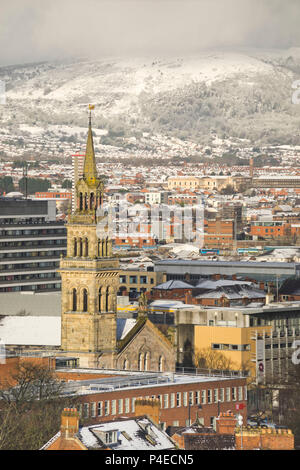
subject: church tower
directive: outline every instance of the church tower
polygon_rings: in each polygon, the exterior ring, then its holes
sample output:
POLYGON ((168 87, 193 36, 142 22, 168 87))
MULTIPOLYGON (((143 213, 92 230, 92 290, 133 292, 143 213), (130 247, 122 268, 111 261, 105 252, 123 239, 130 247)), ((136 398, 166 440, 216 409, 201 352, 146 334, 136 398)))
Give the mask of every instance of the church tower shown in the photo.
POLYGON ((103 224, 105 220, 102 211, 104 186, 102 180, 98 178, 95 158, 90 110, 88 131, 83 176, 76 184, 77 206, 73 213, 69 214, 67 226, 67 256, 61 259, 59 272, 62 280, 61 347, 63 351, 79 357, 81 367, 100 367, 111 368, 115 367, 116 353, 116 325, 117 293, 119 285, 119 260, 112 256, 112 242, 108 234, 108 227, 103 224))

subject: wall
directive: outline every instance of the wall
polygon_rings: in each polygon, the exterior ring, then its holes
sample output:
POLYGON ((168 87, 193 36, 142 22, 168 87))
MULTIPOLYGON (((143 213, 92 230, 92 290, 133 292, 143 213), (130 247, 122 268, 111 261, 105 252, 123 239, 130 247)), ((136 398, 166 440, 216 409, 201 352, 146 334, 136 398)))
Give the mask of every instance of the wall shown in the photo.
POLYGON ((103 411, 105 401, 109 401, 109 414, 95 417, 91 417, 91 405, 89 408, 89 416, 87 420, 87 424, 95 424, 99 422, 105 422, 113 419, 117 419, 121 416, 134 417, 136 413, 132 408, 131 398, 149 398, 161 396, 165 394, 169 395, 169 400, 168 407, 165 409, 163 403, 160 411, 161 421, 166 426, 170 426, 174 425, 174 421, 178 421, 179 426, 186 426, 189 416, 188 406, 183 404, 183 392, 193 392, 193 404, 190 408, 190 412, 191 422, 195 421, 197 412, 200 419, 204 417, 204 426, 211 426, 211 417, 218 417, 218 411, 223 412, 230 410, 234 410, 236 404, 242 402, 236 401, 231 401, 219 403, 219 411, 217 403, 206 404, 202 403, 202 409, 198 410, 198 404, 195 403, 196 399, 195 392, 205 390, 207 396, 207 389, 213 390, 219 388, 234 387, 243 386, 243 402, 246 406, 240 412, 246 420, 247 414, 247 401, 244 400, 245 394, 246 379, 231 379, 217 380, 212 378, 212 381, 202 381, 185 384, 179 382, 156 385, 139 387, 134 389, 123 389, 106 392, 83 395, 80 398, 81 403, 96 403, 96 408, 99 401, 103 402, 103 411), (123 399, 123 411, 114 415, 111 414, 111 401, 123 399), (127 414, 125 411, 125 399, 130 398, 130 410, 127 414), (176 392, 181 393, 181 402, 180 406, 176 406, 176 392), (175 393, 175 407, 171 408, 171 393, 175 393))

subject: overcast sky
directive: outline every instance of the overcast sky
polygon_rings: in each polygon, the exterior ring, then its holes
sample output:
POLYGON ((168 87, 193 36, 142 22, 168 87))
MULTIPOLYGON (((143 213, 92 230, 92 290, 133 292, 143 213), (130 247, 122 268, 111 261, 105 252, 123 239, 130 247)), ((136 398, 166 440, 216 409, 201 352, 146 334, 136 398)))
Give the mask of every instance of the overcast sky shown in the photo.
POLYGON ((67 0, 0 0, 0 65, 62 58, 72 56, 134 55, 159 54, 163 55, 170 54, 180 55, 187 54, 210 48, 234 48, 238 47, 283 48, 300 45, 300 0, 67 0))

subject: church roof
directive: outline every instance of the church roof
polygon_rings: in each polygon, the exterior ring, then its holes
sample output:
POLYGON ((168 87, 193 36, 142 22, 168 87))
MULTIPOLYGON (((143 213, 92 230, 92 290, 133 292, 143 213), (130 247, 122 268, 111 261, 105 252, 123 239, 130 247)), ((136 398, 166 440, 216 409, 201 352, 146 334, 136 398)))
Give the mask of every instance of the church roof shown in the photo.
POLYGON ((118 341, 124 339, 124 338, 131 330, 135 325, 137 321, 137 320, 132 318, 126 319, 118 318, 117 321, 117 339, 118 341))

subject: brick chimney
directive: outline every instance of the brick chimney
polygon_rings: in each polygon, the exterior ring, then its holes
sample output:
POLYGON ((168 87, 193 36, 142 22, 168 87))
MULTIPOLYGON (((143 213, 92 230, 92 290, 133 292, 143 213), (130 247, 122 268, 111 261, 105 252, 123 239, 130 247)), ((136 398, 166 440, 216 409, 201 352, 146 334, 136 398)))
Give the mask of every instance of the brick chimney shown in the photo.
POLYGON ((140 416, 147 415, 154 423, 158 425, 160 422, 160 406, 161 408, 160 400, 154 399, 137 399, 135 402, 135 416, 140 416))
POLYGON ((227 434, 234 435, 237 422, 236 418, 232 412, 228 411, 224 413, 220 413, 219 417, 217 418, 216 419, 216 430, 218 434, 227 434))
POLYGON ((65 408, 62 413, 61 416, 61 436, 65 438, 69 438, 74 437, 74 435, 78 432, 79 428, 79 417, 80 417, 79 413, 76 408, 65 408))
POLYGON ((185 304, 191 304, 192 302, 192 294, 190 290, 186 292, 185 295, 185 304))

